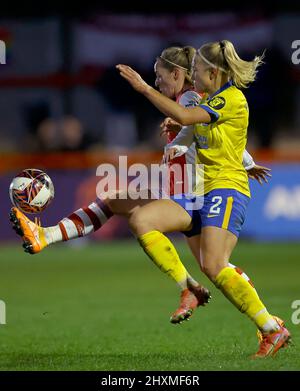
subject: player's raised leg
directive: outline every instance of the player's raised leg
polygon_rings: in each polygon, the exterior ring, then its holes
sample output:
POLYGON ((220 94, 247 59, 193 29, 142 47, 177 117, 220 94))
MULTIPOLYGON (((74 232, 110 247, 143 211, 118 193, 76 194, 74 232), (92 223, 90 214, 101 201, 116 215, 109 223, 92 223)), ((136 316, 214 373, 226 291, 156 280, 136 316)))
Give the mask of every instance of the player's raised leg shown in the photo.
POLYGON ((180 306, 171 317, 171 323, 179 323, 191 316, 195 308, 208 302, 210 297, 209 291, 195 282, 191 277, 183 265, 175 248, 172 243, 162 232, 184 231, 190 229, 191 223, 191 218, 188 213, 172 200, 156 200, 140 208, 129 218, 129 222, 131 229, 137 238, 144 251, 149 257, 159 268, 176 282, 182 290, 180 306))
POLYGON ((113 214, 113 213, 105 203, 100 199, 98 198, 88 206, 78 209, 67 217, 63 218, 56 226, 50 227, 42 227, 37 221, 33 222, 20 211, 16 208, 12 208, 10 215, 10 219, 16 232, 23 238, 23 246, 26 252, 33 254, 38 253, 50 244, 69 240, 87 235, 99 229, 113 214))
POLYGON ((127 217, 131 215, 137 208, 152 200, 148 197, 137 199, 122 191, 117 191, 106 194, 102 197, 97 199, 87 206, 80 208, 61 220, 57 225, 49 227, 42 227, 40 223, 36 221, 32 221, 16 208, 12 208, 10 215, 10 219, 17 234, 23 238, 25 251, 34 254, 39 252, 51 244, 69 240, 85 236, 100 229, 114 214, 123 215, 127 217), (121 198, 119 193, 124 193, 121 198))

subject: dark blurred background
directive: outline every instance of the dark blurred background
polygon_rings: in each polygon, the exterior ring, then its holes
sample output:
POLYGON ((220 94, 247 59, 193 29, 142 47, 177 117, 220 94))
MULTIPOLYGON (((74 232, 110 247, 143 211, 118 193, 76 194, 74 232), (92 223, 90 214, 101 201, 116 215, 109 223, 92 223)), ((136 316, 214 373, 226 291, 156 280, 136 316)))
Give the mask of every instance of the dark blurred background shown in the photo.
MULTIPOLYGON (((116 159, 121 152, 131 156, 133 161, 150 163, 160 158, 165 140, 159 137, 159 124, 163 117, 148 101, 135 92, 120 77, 115 69, 117 62, 126 63, 136 68, 149 83, 154 84, 153 65, 156 57, 165 48, 172 45, 191 45, 197 48, 207 41, 228 39, 233 42, 242 58, 251 59, 265 50, 265 63, 258 74, 257 80, 250 89, 245 91, 250 107, 250 122, 247 148, 258 162, 283 167, 292 167, 298 173, 300 166, 300 65, 292 63, 292 43, 300 38, 300 12, 276 6, 276 1, 272 10, 254 6, 231 9, 208 4, 186 6, 167 1, 161 4, 153 2, 134 7, 130 2, 114 3, 114 8, 100 3, 84 2, 68 6, 55 3, 27 3, 19 6, 5 5, 0 20, 0 38, 6 45, 6 63, 0 65, 0 138, 1 202, 4 213, 9 206, 7 187, 12 176, 22 169, 31 166, 42 168, 54 175, 54 181, 59 194, 59 176, 64 186, 66 177, 78 176, 80 184, 84 178, 93 177, 91 194, 94 198, 95 169, 97 165, 110 159, 116 159)), ((295 194, 294 204, 298 205, 292 215, 291 221, 299 226, 300 208, 297 174, 293 174, 292 182, 287 185, 281 183, 280 178, 288 177, 284 174, 278 179, 278 186, 294 186, 286 189, 287 194, 295 194)), ((79 185, 70 185, 59 197, 69 197, 69 202, 60 214, 68 213, 76 203, 81 204, 82 200, 78 195, 79 185), (80 201, 73 201, 78 196, 80 201)), ((267 192, 264 197, 273 196, 281 206, 283 195, 269 195, 272 189, 271 185, 260 193, 267 192)), ((272 184, 276 184, 276 169, 272 184)))

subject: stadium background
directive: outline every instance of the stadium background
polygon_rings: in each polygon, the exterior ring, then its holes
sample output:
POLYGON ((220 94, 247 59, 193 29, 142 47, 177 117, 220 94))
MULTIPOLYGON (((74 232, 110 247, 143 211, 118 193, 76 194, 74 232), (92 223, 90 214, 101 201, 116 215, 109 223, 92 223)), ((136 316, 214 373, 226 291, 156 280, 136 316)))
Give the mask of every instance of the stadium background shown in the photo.
POLYGON ((6 64, 0 64, 0 202, 1 284, 0 297, 6 304, 6 325, 0 325, 0 332, 4 354, 1 360, 1 369, 157 369, 300 369, 299 359, 292 349, 272 364, 248 363, 249 343, 255 348, 253 329, 223 301, 219 294, 201 274, 179 234, 172 236, 188 268, 212 289, 214 301, 207 309, 198 311, 191 322, 180 329, 168 325, 168 315, 179 302, 176 287, 150 263, 133 240, 123 219, 116 216, 101 230, 87 238, 52 248, 34 257, 22 253, 19 240, 12 231, 8 219, 9 206, 8 187, 13 176, 24 168, 33 167, 45 170, 53 180, 56 192, 55 200, 41 216, 46 225, 52 225, 71 212, 94 198, 97 181, 96 168, 100 163, 111 163, 117 166, 119 155, 127 155, 129 162, 158 163, 161 158, 164 140, 159 137, 159 124, 163 117, 147 101, 131 90, 116 72, 114 66, 120 62, 134 66, 149 83, 154 83, 153 63, 156 56, 167 46, 188 44, 198 47, 205 41, 229 39, 235 44, 242 58, 250 59, 266 49, 265 65, 261 69, 256 82, 246 93, 250 108, 250 124, 247 148, 257 163, 272 167, 272 179, 263 186, 251 181, 252 199, 240 242, 233 256, 233 262, 246 269, 270 307, 285 318, 294 335, 294 340, 299 342, 300 325, 291 323, 293 301, 300 300, 299 278, 300 220, 300 66, 292 62, 292 42, 300 38, 300 13, 279 11, 267 12, 261 8, 238 11, 224 10, 218 12, 199 8, 176 13, 153 11, 149 14, 142 10, 127 12, 92 6, 85 9, 78 7, 74 13, 50 11, 47 17, 27 9, 21 17, 11 10, 0 19, 0 39, 6 43, 6 64), (186 347, 186 339, 201 342, 201 349, 198 345, 186 347))

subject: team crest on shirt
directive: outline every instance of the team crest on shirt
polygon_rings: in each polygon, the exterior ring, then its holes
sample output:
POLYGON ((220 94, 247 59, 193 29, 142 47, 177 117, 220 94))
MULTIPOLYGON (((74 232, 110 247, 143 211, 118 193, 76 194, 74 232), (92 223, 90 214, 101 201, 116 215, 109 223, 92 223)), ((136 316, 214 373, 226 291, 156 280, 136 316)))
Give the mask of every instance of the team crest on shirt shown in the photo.
POLYGON ((216 96, 207 102, 209 106, 213 108, 214 109, 218 110, 224 107, 226 102, 224 98, 220 96, 216 96))

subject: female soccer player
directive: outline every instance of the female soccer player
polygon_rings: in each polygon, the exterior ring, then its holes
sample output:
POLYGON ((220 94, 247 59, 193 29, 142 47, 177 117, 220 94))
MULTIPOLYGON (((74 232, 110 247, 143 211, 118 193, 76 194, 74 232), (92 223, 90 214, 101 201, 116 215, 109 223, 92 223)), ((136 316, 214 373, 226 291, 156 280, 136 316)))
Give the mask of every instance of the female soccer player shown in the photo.
MULTIPOLYGON (((254 357, 264 357, 275 354, 281 347, 286 346, 290 338, 290 332, 269 313, 256 292, 244 278, 229 267, 228 261, 235 246, 244 221, 247 205, 250 199, 250 193, 247 175, 242 165, 242 154, 246 144, 248 121, 248 107, 247 102, 241 90, 255 80, 258 66, 262 63, 261 57, 255 57, 253 61, 245 61, 240 58, 231 42, 226 41, 206 43, 197 51, 193 67, 193 74, 196 90, 208 93, 208 99, 198 107, 186 109, 153 89, 132 69, 125 65, 117 65, 119 72, 135 89, 151 101, 162 113, 185 126, 193 125, 192 131, 196 146, 198 162, 205 166, 200 168, 204 181, 204 191, 200 185, 196 192, 196 196, 192 198, 185 194, 169 199, 156 200, 140 208, 129 220, 130 225, 144 250, 151 259, 179 258, 174 247, 169 246, 169 241, 162 233, 177 231, 182 231, 189 236, 201 233, 199 247, 199 257, 201 269, 215 285, 242 313, 246 313, 261 332, 260 347, 254 357), (198 209, 197 205, 204 199, 204 206, 198 209), (191 202, 196 206, 192 209, 191 202)), ((167 156, 171 156, 178 150, 174 147, 167 156)))
MULTIPOLYGON (((151 194, 145 199, 134 199, 129 196, 122 198, 115 198, 115 193, 112 198, 108 195, 96 200, 86 207, 81 208, 62 220, 55 227, 41 227, 31 221, 16 208, 12 208, 11 219, 17 233, 23 237, 25 251, 33 254, 39 252, 50 244, 69 240, 87 235, 101 228, 109 218, 115 214, 124 216, 128 218, 141 206, 151 201, 151 194)), ((164 50, 155 62, 154 69, 156 76, 155 85, 162 93, 185 107, 193 107, 200 104, 201 95, 194 90, 191 76, 192 62, 195 52, 194 48, 187 46, 182 48, 178 47, 170 47, 164 50)), ((184 280, 179 280, 177 271, 172 268, 168 269, 164 265, 156 263, 159 268, 177 282, 182 291, 180 311, 176 311, 171 318, 171 322, 178 323, 190 316, 195 308, 208 302, 210 296, 209 291, 191 277, 181 262, 178 261, 177 266, 185 275, 184 280)), ((186 155, 173 160, 170 165, 178 164, 184 167, 187 158, 193 164, 195 160, 195 149, 191 147, 186 155)), ((180 129, 175 125, 176 131, 168 130, 168 142, 172 141, 180 129)), ((169 187, 172 195, 177 183, 171 182, 169 187)), ((266 175, 262 170, 260 175, 263 179, 266 175)))
MULTIPOLYGON (((38 252, 50 244, 84 236, 99 229, 113 214, 121 214, 128 218, 141 206, 152 200, 132 199, 128 197, 122 199, 108 196, 103 200, 98 199, 87 207, 81 208, 62 220, 59 224, 53 227, 42 228, 31 222, 17 210, 13 210, 12 218, 20 228, 16 230, 22 234, 27 251, 34 253, 38 252)), ((156 75, 156 85, 163 95, 177 101, 180 105, 190 108, 200 104, 201 95, 194 90, 193 83, 191 79, 192 60, 196 49, 189 47, 172 47, 165 49, 157 59, 154 68, 156 75)), ((188 273, 181 262, 177 260, 178 265, 175 270, 172 265, 173 260, 165 259, 163 263, 154 261, 161 270, 165 272, 178 283, 182 291, 180 307, 174 313, 171 318, 171 323, 179 323, 183 320, 189 318, 196 307, 205 304, 209 297, 209 292, 198 284, 188 273), (182 274, 176 271, 181 269, 182 274), (182 275, 186 276, 182 280, 182 275)), ((266 180, 268 169, 255 165, 251 156, 244 150, 244 163, 250 175, 254 175, 259 180, 266 180)), ((186 154, 171 160, 170 165, 179 164, 184 171, 186 163, 195 164, 196 151, 194 145, 190 145, 186 154)), ((184 132, 177 134, 181 127, 167 120, 164 124, 170 144, 175 137, 177 142, 186 137, 184 132)), ((199 258, 198 253, 200 236, 196 235, 186 239, 195 258, 199 258)), ((171 196, 176 192, 183 192, 184 186, 171 181, 170 188, 171 196)), ((239 268, 234 269, 248 280, 250 280, 239 268)))

